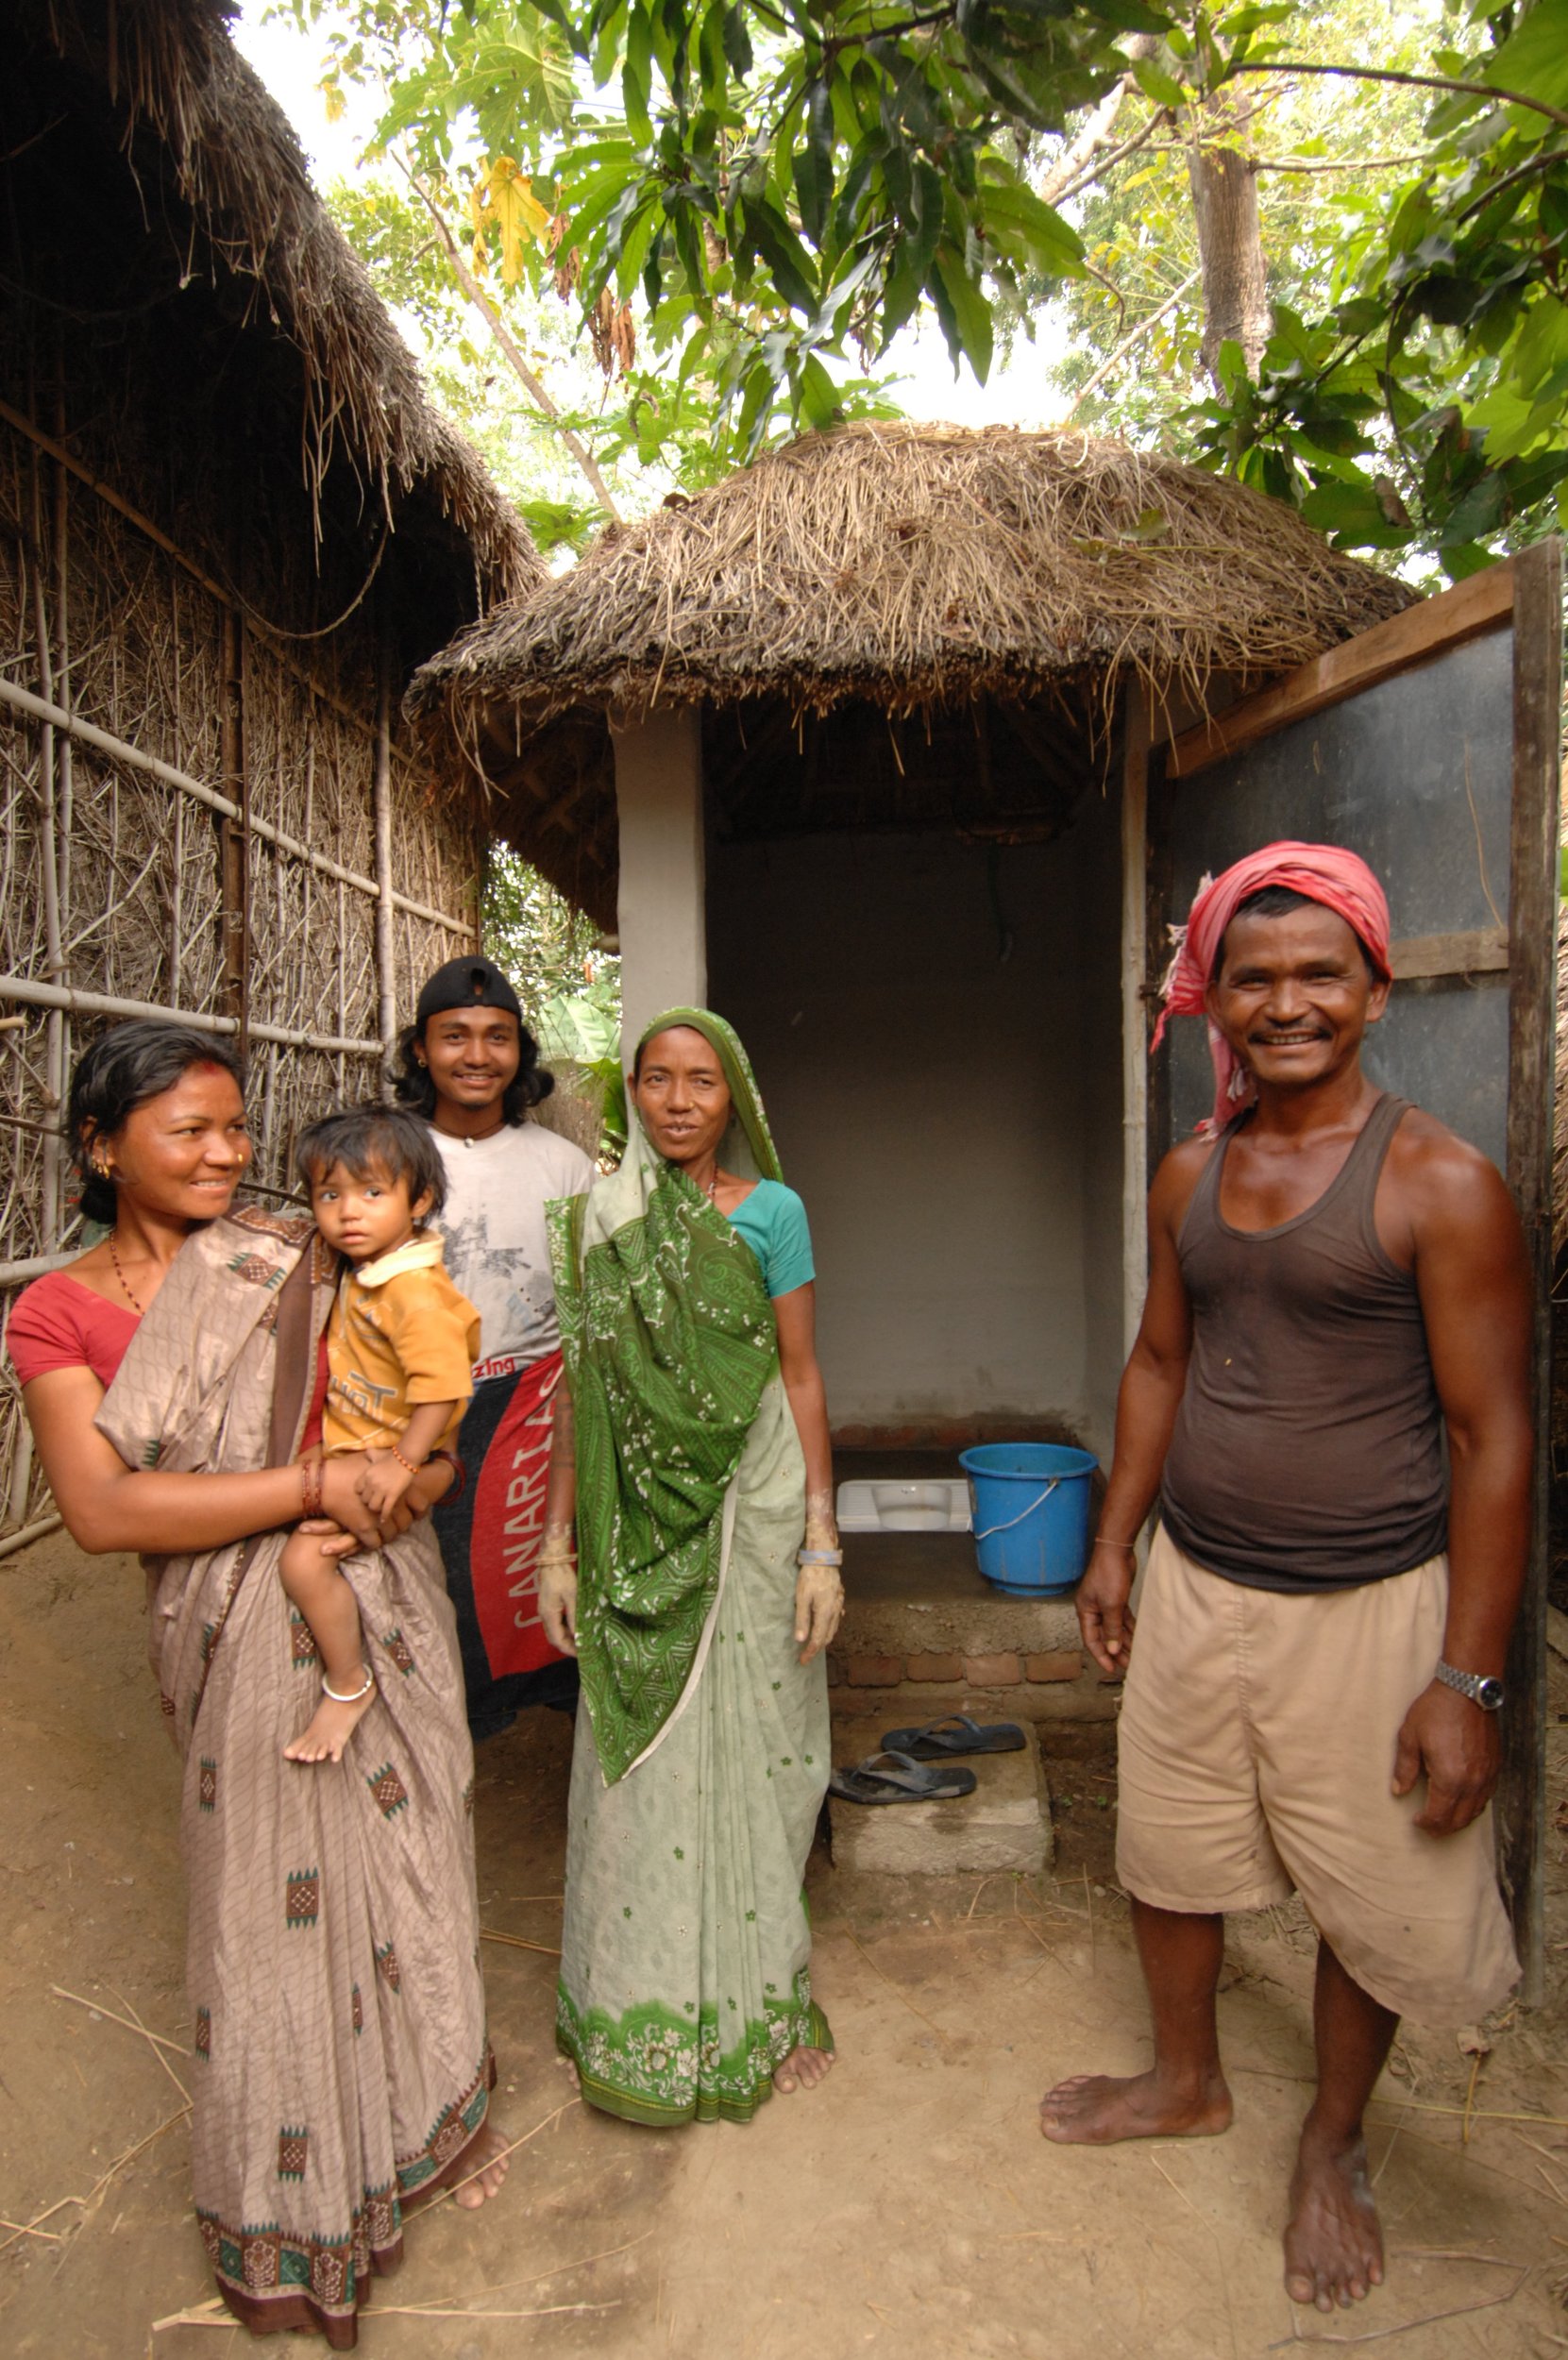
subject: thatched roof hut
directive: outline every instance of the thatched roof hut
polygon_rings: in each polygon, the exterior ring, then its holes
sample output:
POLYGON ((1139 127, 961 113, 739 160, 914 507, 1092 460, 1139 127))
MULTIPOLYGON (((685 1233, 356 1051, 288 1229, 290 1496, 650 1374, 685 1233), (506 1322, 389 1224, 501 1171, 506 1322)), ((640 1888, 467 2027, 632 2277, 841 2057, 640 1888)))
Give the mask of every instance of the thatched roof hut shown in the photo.
MULTIPOLYGON (((800 439, 694 498, 676 496, 644 523, 604 531, 576 569, 491 615, 420 670, 409 701, 420 716, 446 716, 501 793, 505 824, 548 874, 595 907, 612 899, 615 860, 608 717, 634 718, 656 704, 750 709, 744 733, 753 745, 765 706, 782 709, 790 724, 855 705, 889 716, 970 714, 983 698, 1016 711, 1042 696, 1084 728, 1118 674, 1130 666, 1168 694, 1219 673, 1254 678, 1301 663, 1409 602, 1403 585, 1334 550, 1290 511, 1232 481, 1086 433, 865 424, 800 439)), ((899 812, 919 796, 903 771, 899 812)))
MULTIPOLYGON (((80 1243, 57 1114, 74 1055, 103 1022, 138 1013, 237 1034, 248 1054, 261 1187, 286 1186, 296 1128, 334 1100, 376 1089, 388 1043, 429 969, 475 938, 487 826, 481 789, 437 795, 396 710, 409 672, 458 629, 544 579, 537 552, 477 457, 428 400, 402 338, 318 199, 287 121, 231 46, 219 0, 12 0, 0 64, 0 801, 8 857, 0 867, 0 1121, 8 1178, 0 1198, 0 1290, 22 1282, 80 1243)), ((13 1388, 0 1378, 0 1535, 40 1506, 13 1388)))
POLYGON ((468 445, 428 398, 412 355, 358 260, 316 196, 293 126, 227 36, 235 0, 13 0, 7 30, 8 76, 56 109, 41 137, 59 213, 59 243, 91 256, 98 292, 125 320, 194 279, 208 281, 226 318, 247 331, 247 362, 293 395, 296 455, 318 497, 336 461, 358 481, 367 529, 412 501, 399 526, 443 541, 489 600, 521 593, 546 572, 522 525, 468 445), (100 137, 123 157, 141 201, 127 210, 122 182, 108 204, 93 152, 100 137))

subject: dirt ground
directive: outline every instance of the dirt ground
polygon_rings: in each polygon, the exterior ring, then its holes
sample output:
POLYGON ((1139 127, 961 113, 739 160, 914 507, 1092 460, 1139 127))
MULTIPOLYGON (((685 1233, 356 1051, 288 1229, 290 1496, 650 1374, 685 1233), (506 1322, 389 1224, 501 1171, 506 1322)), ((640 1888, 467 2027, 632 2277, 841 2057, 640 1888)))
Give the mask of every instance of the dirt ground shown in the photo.
MULTIPOLYGON (((1568 2352, 1568 2015, 1560 1987, 1538 2014, 1505 2013, 1478 2061, 1447 2034, 1402 2037, 1374 2109, 1373 2161, 1392 2256, 1389 2284, 1351 2318, 1291 2312, 1279 2284, 1280 2201, 1308 2074, 1309 1935, 1290 1910, 1235 1923, 1221 2012, 1239 2116, 1224 2139, 1086 2152, 1047 2146, 1034 2116, 1044 2084, 1082 2066, 1134 2067, 1148 2054, 1136 1967, 1111 1867, 1115 1791, 1107 1731, 1067 1732, 1051 1765, 1060 1856, 1053 1879, 871 1883, 813 1862, 818 1988, 834 2024, 840 2062, 820 2093, 774 2099, 753 2125, 656 2133, 585 2112, 549 2040, 570 1729, 543 1712, 481 1753, 478 1816, 483 1923, 537 1948, 486 1944, 492 2026, 502 2066, 497 2118, 521 2145, 500 2200, 473 2217, 447 2202, 412 2225, 405 2270, 379 2289, 360 2340, 367 2360, 497 2360, 514 2352, 642 2360, 666 2353, 739 2360, 903 2360, 908 2352, 1029 2360, 1247 2360, 1294 2342, 1374 2343, 1419 2360, 1568 2352)), ((180 2055, 158 2056, 132 2018, 183 2048, 182 1889, 175 1838, 177 1773, 143 1656, 140 1576, 126 1559, 86 1560, 59 1536, 0 1566, 0 1767, 8 1925, 0 1982, 0 2349, 12 2360, 213 2360, 244 2351, 240 2331, 216 2318, 189 2213, 180 2055)), ((1564 1836, 1554 1834, 1553 1957, 1568 1950, 1564 1836)), ((1554 1728, 1553 1803, 1568 1774, 1568 1727, 1554 1728)))

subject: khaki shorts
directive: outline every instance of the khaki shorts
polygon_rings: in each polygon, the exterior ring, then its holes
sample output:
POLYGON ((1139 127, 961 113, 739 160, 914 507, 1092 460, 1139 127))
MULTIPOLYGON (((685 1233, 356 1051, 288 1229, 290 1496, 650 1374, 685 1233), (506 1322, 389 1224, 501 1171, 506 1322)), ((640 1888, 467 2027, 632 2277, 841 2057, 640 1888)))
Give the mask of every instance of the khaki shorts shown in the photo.
POLYGON ((1120 1721, 1118 1878, 1128 1892, 1155 1907, 1189 1913, 1258 1910, 1299 1891, 1315 1924, 1352 1977, 1385 2007, 1436 2026, 1467 2022, 1503 2000, 1520 1972, 1496 1882, 1492 1812, 1454 1835, 1434 1836, 1415 1827, 1426 1781, 1402 1799, 1391 1794, 1397 1733, 1409 1705, 1430 1681, 1441 1652, 1447 1595, 1447 1559, 1441 1556, 1406 1574, 1346 1591, 1291 1595, 1238 1585, 1198 1567, 1160 1531, 1151 1552, 1120 1721))

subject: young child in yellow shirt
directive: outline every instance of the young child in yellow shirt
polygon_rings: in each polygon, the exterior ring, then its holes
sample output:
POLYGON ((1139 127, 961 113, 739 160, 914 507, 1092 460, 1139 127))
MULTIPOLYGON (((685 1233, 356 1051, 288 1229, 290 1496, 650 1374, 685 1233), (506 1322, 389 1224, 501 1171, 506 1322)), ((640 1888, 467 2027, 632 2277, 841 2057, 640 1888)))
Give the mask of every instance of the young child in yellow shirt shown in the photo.
MULTIPOLYGON (((450 1444, 472 1390, 471 1371, 480 1355, 480 1316, 445 1273, 441 1237, 423 1226, 446 1199, 445 1170, 427 1125, 412 1114, 373 1104, 336 1113, 312 1125, 299 1138, 295 1160, 321 1238, 347 1260, 327 1329, 328 1376, 322 1454, 367 1453, 368 1463, 356 1487, 361 1500, 379 1518, 396 1508, 428 1457, 450 1444)), ((312 1633, 323 1663, 323 1696, 308 1727, 283 1752, 298 1762, 335 1762, 375 1694, 375 1676, 363 1659, 358 1601, 337 1560, 323 1556, 321 1537, 299 1531, 291 1536, 279 1559, 283 1588, 312 1633)))

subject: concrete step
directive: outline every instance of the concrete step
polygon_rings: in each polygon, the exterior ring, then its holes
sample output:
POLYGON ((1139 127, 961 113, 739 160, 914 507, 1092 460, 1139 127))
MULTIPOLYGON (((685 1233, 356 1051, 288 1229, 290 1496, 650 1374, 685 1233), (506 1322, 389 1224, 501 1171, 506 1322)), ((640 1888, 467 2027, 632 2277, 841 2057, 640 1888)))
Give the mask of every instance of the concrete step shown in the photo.
MULTIPOLYGON (((947 1875, 1013 1871, 1033 1875, 1050 1865, 1054 1852, 1049 1796, 1038 1742, 1032 1727, 1023 1721, 1026 1742, 1023 1750, 964 1759, 978 1781, 972 1794, 954 1800, 864 1807, 832 1797, 830 1807, 835 1866, 860 1873, 947 1875)), ((876 1749, 875 1735, 859 1717, 835 1718, 833 1725, 833 1759, 836 1766, 852 1764, 876 1749)))
POLYGON ((980 1576, 969 1535, 942 1533, 852 1534, 843 1538, 846 1613, 829 1658, 829 1683, 835 1711, 882 1712, 904 1723, 967 1708, 960 1696, 976 1692, 1009 1717, 1032 1720, 1104 1718, 1114 1716, 1116 1694, 1083 1651, 1071 1597, 1020 1598, 1000 1593, 980 1576))

